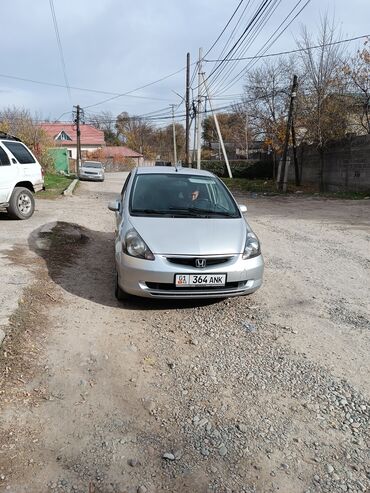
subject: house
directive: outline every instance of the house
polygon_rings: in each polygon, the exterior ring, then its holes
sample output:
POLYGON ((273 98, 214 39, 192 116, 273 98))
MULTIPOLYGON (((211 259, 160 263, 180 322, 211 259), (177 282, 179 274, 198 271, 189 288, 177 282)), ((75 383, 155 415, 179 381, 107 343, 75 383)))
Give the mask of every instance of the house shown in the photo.
POLYGON ((106 161, 106 162, 125 161, 131 158, 138 166, 143 164, 143 159, 144 159, 143 155, 133 150, 126 146, 107 146, 101 150, 106 161))
POLYGON ((106 171, 119 171, 129 169, 135 166, 142 166, 144 161, 144 156, 126 146, 105 146, 95 151, 86 153, 86 159, 90 159, 102 161, 105 165, 106 171))
MULTIPOLYGON (((76 126, 72 123, 42 123, 38 126, 44 130, 49 137, 55 142, 55 147, 65 148, 67 149, 68 157, 73 159, 77 159, 77 137, 76 126)), ((104 132, 88 124, 80 124, 80 133, 81 151, 82 157, 88 152, 93 152, 105 146, 104 132)))

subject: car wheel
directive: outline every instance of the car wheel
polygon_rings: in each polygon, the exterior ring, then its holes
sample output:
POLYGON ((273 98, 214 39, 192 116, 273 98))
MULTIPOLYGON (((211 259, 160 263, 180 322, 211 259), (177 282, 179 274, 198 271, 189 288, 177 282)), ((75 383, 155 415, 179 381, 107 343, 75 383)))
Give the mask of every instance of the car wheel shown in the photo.
POLYGON ((118 274, 116 274, 115 289, 115 295, 117 299, 117 300, 122 301, 127 300, 129 297, 129 295, 123 291, 119 285, 118 280, 118 274))
POLYGON ((8 212, 11 217, 15 219, 21 219, 21 220, 30 218, 33 215, 35 207, 34 197, 31 191, 25 188, 19 187, 15 187, 12 194, 10 199, 8 208, 8 212))

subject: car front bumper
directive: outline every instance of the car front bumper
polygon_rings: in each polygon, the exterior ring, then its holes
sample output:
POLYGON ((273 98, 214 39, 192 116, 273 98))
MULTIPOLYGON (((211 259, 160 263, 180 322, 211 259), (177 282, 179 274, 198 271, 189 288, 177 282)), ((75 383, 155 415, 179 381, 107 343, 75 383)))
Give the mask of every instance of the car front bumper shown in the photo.
POLYGON ((170 263, 164 255, 156 255, 153 261, 131 257, 122 252, 116 252, 116 265, 118 276, 118 282, 122 290, 130 294, 141 297, 169 299, 190 299, 221 298, 251 294, 261 287, 263 278, 264 263, 262 255, 251 259, 243 260, 241 255, 235 255, 228 262, 203 269, 198 269, 188 266, 170 263), (189 287, 175 287, 175 274, 226 274, 226 286, 209 287, 205 286, 189 287))
POLYGON ((79 178, 80 180, 97 181, 104 181, 104 175, 95 175, 79 174, 79 178))

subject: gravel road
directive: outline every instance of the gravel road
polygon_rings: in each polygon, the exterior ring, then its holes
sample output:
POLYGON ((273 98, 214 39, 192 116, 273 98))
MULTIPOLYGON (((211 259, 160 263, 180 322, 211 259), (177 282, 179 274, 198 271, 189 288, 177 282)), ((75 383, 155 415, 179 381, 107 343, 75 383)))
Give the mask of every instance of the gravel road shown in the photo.
POLYGON ((122 187, 123 174, 108 174, 105 183, 81 183, 75 197, 38 202, 38 210, 31 220, 19 223, 0 216, 0 228, 5 232, 0 241, 0 265, 5 281, 0 288, 2 304, 2 329, 6 334, 0 357, 0 492, 138 493, 171 492, 263 493, 370 492, 369 444, 370 392, 369 366, 370 332, 370 201, 323 200, 319 198, 238 196, 239 202, 248 204, 248 220, 262 241, 266 267, 264 287, 252 296, 215 302, 161 302, 142 299, 119 304, 114 297, 113 229, 115 220, 105 205, 122 187))

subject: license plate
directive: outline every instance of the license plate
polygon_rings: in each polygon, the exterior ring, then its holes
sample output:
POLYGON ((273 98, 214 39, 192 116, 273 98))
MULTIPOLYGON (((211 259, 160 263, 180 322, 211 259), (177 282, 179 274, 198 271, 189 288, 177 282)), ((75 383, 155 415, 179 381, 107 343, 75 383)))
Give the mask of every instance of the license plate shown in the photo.
POLYGON ((213 286, 224 286, 226 281, 226 274, 177 274, 175 278, 175 285, 178 287, 187 287, 208 286, 206 287, 213 286))

